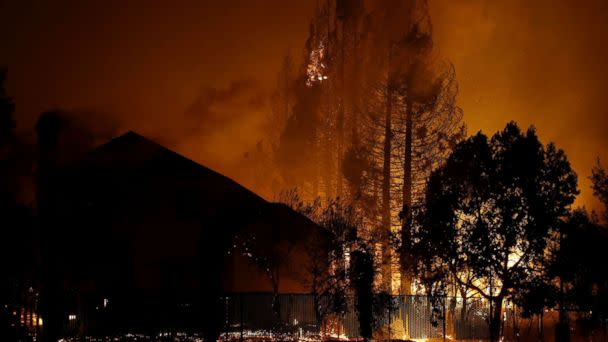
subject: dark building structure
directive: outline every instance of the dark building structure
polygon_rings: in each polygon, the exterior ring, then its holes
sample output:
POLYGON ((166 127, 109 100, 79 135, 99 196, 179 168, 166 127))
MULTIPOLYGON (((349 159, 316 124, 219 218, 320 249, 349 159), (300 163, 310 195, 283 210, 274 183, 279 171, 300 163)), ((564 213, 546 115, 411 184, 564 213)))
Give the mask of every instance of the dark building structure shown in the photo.
POLYGON ((283 204, 268 202, 232 180, 133 132, 129 132, 98 147, 60 168, 41 170, 39 202, 43 249, 44 270, 42 314, 56 326, 53 316, 64 315, 63 325, 71 320, 79 322, 70 326, 81 334, 89 334, 97 330, 152 329, 162 327, 196 328, 206 324, 211 331, 221 317, 222 305, 217 298, 230 294, 248 292, 309 293, 311 250, 319 248, 325 239, 324 231, 311 221, 283 204))

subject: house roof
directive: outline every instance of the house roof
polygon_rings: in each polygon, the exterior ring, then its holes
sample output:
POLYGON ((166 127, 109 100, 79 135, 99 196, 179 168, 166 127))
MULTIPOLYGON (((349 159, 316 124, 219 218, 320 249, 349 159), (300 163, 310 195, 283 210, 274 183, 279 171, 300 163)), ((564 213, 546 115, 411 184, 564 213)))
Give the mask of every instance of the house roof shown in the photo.
MULTIPOLYGON (((65 197, 69 201, 66 217, 73 217, 74 233, 96 244, 109 233, 109 245, 121 240, 127 243, 128 252, 134 259, 134 270, 142 270, 142 282, 151 286, 157 282, 150 279, 161 270, 165 263, 174 262, 184 266, 190 260, 196 263, 198 253, 213 250, 213 258, 220 258, 230 232, 254 235, 259 252, 271 254, 281 253, 280 247, 286 243, 296 245, 302 252, 310 247, 310 241, 325 240, 325 231, 307 218, 281 203, 271 203, 229 178, 134 132, 128 132, 94 149, 70 167, 66 177, 65 197), (180 207, 185 205, 192 213, 180 213, 180 207), (87 229, 82 229, 84 221, 87 229)), ((296 263, 305 259, 304 254, 291 258, 296 263)), ((244 269, 239 265, 232 274, 237 275, 244 269)), ((293 264, 290 269, 301 271, 303 267, 293 264)), ((246 283, 252 285, 256 282, 252 275, 246 283)), ((244 283, 238 275, 234 283, 244 283)), ((263 273, 257 282, 265 281, 263 273)))
POLYGON ((78 163, 77 168, 81 172, 85 170, 96 170, 112 176, 122 174, 132 176, 134 172, 139 178, 153 175, 168 178, 177 178, 185 182, 196 182, 205 186, 208 192, 215 192, 220 191, 228 193, 232 196, 244 200, 262 203, 266 202, 263 198, 231 179, 213 170, 191 160, 159 144, 132 131, 130 131, 96 148, 89 153, 78 163))

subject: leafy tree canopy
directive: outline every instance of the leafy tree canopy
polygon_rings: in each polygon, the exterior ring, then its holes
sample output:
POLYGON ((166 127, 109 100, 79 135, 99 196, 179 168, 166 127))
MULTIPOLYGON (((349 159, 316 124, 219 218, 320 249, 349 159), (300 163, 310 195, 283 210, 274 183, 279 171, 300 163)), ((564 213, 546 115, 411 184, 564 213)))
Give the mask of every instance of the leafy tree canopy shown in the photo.
MULTIPOLYGON (((533 127, 523 133, 515 122, 510 122, 504 129, 490 138, 480 132, 458 144, 446 162, 432 174, 428 182, 425 201, 417 211, 417 221, 414 230, 414 268, 431 290, 431 285, 449 280, 473 290, 476 294, 491 300, 499 309, 503 299, 510 298, 543 274, 547 248, 554 241, 559 226, 578 193, 576 176, 563 152, 552 144, 542 145, 533 127)), ((494 314, 496 321, 500 316, 500 310, 494 314)))

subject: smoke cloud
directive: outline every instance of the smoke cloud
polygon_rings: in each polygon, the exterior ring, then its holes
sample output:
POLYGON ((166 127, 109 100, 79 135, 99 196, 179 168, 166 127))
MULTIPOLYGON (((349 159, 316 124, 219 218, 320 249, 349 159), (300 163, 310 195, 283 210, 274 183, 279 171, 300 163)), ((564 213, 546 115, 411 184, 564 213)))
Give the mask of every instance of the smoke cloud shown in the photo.
MULTIPOLYGON (((74 111, 95 126, 101 120, 116 123, 120 132, 131 129, 158 140, 185 155, 240 180, 235 165, 260 139, 260 123, 268 113, 263 103, 256 103, 259 94, 272 92, 284 53, 291 48, 293 56, 300 59, 315 1, 303 0, 286 2, 277 0, 185 1, 170 6, 164 1, 121 1, 85 2, 61 0, 50 2, 0 2, 0 64, 8 68, 7 91, 15 100, 17 125, 20 132, 31 132, 40 113, 53 108, 89 108, 93 111, 74 111)), ((579 176, 582 193, 578 205, 595 206, 587 178, 597 156, 608 161, 607 114, 605 96, 608 91, 608 45, 604 43, 608 34, 608 3, 604 0, 429 0, 435 45, 442 55, 454 63, 460 87, 459 104, 464 109, 466 122, 471 133, 481 129, 489 134, 501 128, 512 118, 524 126, 534 124, 544 142, 554 141, 565 150, 579 176)), ((367 1, 364 6, 374 9, 393 0, 367 1)))
POLYGON ((228 87, 219 89, 206 87, 201 92, 192 105, 186 110, 185 115, 186 122, 192 125, 188 128, 191 130, 190 135, 197 135, 208 136, 219 130, 224 130, 227 126, 232 125, 236 122, 244 119, 253 112, 261 111, 266 105, 267 98, 265 93, 254 80, 237 80, 231 82, 228 87))
POLYGON ((250 79, 232 80, 227 86, 222 88, 204 87, 189 106, 185 110, 182 118, 176 120, 173 126, 160 139, 166 141, 171 145, 178 146, 179 150, 184 151, 211 166, 223 169, 231 169, 233 165, 238 163, 245 153, 255 145, 262 135, 261 127, 266 114, 269 110, 268 99, 268 94, 257 81, 250 79))

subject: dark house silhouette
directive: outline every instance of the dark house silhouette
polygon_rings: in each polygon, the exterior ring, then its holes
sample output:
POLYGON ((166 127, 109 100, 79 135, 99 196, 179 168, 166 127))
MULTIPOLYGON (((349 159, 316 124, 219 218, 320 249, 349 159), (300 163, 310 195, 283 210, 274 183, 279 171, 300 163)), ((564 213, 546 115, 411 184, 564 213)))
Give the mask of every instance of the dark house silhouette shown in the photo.
POLYGON ((310 220, 282 204, 268 202, 232 180, 133 132, 129 132, 96 148, 74 163, 56 173, 45 197, 45 211, 51 214, 52 243, 58 263, 61 281, 67 294, 63 311, 75 311, 92 322, 100 322, 92 317, 113 317, 114 325, 143 326, 163 325, 172 320, 185 321, 179 315, 185 311, 205 310, 213 296, 246 292, 309 293, 310 276, 309 267, 311 250, 319 248, 325 237, 324 232, 310 220))

